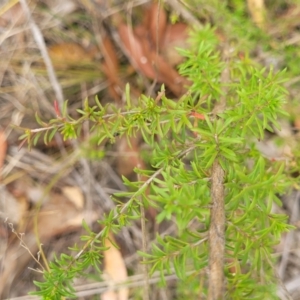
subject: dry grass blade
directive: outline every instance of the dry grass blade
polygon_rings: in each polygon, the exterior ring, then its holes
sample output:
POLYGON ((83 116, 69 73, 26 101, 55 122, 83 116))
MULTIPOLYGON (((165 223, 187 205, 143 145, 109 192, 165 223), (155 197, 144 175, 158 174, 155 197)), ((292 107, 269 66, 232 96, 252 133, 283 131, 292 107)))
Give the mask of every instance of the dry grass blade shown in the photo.
POLYGON ((50 58, 47 50, 43 35, 42 34, 39 28, 34 21, 31 15, 31 13, 27 3, 26 0, 20 0, 20 2, 29 22, 34 38, 39 48, 46 66, 49 78, 50 81, 55 92, 56 97, 61 109, 62 109, 64 100, 62 89, 57 78, 50 58))

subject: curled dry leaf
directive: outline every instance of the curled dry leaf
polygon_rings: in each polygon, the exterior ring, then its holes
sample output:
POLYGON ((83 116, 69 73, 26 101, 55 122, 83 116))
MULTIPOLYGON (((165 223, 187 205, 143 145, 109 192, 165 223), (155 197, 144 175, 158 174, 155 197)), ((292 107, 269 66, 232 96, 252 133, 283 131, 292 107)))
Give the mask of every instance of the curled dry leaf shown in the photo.
POLYGON ((184 85, 188 83, 185 79, 181 77, 178 73, 172 66, 179 61, 178 55, 176 59, 172 58, 176 45, 181 47, 185 45, 187 36, 187 27, 185 24, 179 23, 175 25, 166 25, 166 15, 162 8, 157 3, 153 3, 149 9, 145 13, 146 15, 144 24, 137 26, 133 29, 121 22, 118 28, 120 37, 127 52, 126 54, 136 69, 146 76, 161 83, 165 83, 176 96, 181 96, 185 91, 184 85), (168 50, 163 49, 171 49, 173 54, 168 53, 168 50), (167 56, 171 59, 166 59, 167 56), (157 48, 157 41, 159 46, 157 48))
POLYGON ((179 75, 177 71, 170 66, 161 55, 157 54, 156 51, 151 49, 151 45, 147 39, 146 29, 141 26, 136 28, 134 32, 125 24, 120 24, 119 29, 119 33, 124 45, 133 64, 136 68, 146 76, 161 83, 165 83, 172 91, 176 96, 180 96, 184 91, 184 79, 179 75))
POLYGON ((157 80, 162 83, 165 83, 175 95, 179 97, 186 91, 185 88, 186 83, 187 85, 187 80, 178 74, 178 72, 168 64, 164 58, 160 55, 156 55, 156 53, 152 52, 151 53, 151 57, 153 62, 155 62, 155 65, 157 69, 158 75, 157 80))
POLYGON ((131 28, 123 23, 119 25, 118 31, 121 39, 126 49, 127 54, 133 65, 137 69, 141 72, 146 76, 152 79, 156 79, 156 75, 154 70, 149 59, 148 54, 140 39, 136 35, 131 28))
MULTIPOLYGON (((105 246, 110 248, 104 252, 104 273, 106 276, 109 284, 116 284, 125 281, 127 278, 127 271, 125 263, 119 250, 114 246, 115 242, 114 238, 111 233, 108 238, 106 238, 105 242, 105 246)), ((106 292, 101 295, 101 300, 128 300, 129 291, 127 287, 114 291, 110 290, 106 292)))

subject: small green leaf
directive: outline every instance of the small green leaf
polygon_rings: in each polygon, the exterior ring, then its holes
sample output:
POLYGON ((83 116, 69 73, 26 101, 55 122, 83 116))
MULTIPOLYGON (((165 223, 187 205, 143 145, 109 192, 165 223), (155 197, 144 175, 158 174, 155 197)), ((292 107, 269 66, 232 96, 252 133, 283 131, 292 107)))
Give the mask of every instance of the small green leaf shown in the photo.
POLYGON ((204 117, 205 115, 205 119, 210 130, 210 132, 213 136, 215 134, 215 130, 212 123, 211 122, 208 116, 205 114, 204 117))
POLYGON ((218 154, 218 152, 214 152, 211 156, 207 162, 205 166, 205 170, 206 169, 210 168, 213 164, 218 154))
POLYGON ((51 133, 49 135, 48 141, 50 142, 53 138, 58 129, 58 127, 54 127, 56 128, 52 129, 51 133))
POLYGON ((234 162, 238 162, 237 156, 236 155, 231 149, 221 146, 220 147, 220 155, 222 155, 226 158, 234 162))
POLYGON ((47 126, 47 124, 43 122, 42 121, 39 116, 37 112, 35 114, 35 118, 38 124, 42 126, 42 127, 47 126))
POLYGON ((82 225, 85 230, 89 233, 93 233, 92 232, 88 225, 84 219, 82 219, 82 225))
POLYGON ((62 112, 62 115, 65 119, 67 116, 67 112, 68 100, 66 100, 65 102, 64 100, 62 112))
POLYGON ((33 144, 35 147, 37 143, 42 133, 43 132, 38 132, 35 136, 33 140, 33 144))

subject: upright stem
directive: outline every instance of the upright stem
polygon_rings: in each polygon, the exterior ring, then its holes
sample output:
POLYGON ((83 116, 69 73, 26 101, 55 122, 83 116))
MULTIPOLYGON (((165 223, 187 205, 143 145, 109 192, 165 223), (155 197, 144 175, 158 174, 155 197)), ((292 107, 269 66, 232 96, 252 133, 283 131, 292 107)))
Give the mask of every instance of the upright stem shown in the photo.
POLYGON ((218 300, 223 299, 224 287, 224 264, 225 242, 225 216, 224 193, 224 171, 219 163, 217 159, 216 159, 212 166, 211 187, 211 198, 212 202, 211 207, 211 216, 209 232, 209 279, 208 300, 218 300))
MULTIPOLYGON (((142 236, 143 236, 142 241, 142 248, 144 253, 147 253, 147 234, 145 216, 145 210, 144 205, 142 202, 140 208, 141 214, 141 218, 142 236)), ((144 256, 142 259, 144 264, 143 267, 144 278, 145 282, 143 290, 144 290, 143 295, 143 300, 149 300, 150 298, 150 288, 148 271, 148 267, 146 263, 146 259, 144 256)))
MULTIPOLYGON (((145 209, 142 197, 140 195, 140 206, 141 220, 142 240, 142 251, 147 254, 147 238, 148 234, 147 233, 146 222, 145 209)), ((143 300, 150 300, 150 287, 149 280, 148 267, 146 263, 146 258, 142 256, 142 262, 144 263, 143 268, 144 277, 145 283, 143 289, 143 300)), ((142 180, 140 175, 138 173, 138 181, 142 180)), ((140 166, 138 163, 138 167, 140 168, 140 166)))
MULTIPOLYGON (((212 167, 211 182, 211 203, 210 226, 208 235, 209 237, 209 277, 208 300, 219 300, 223 299, 224 289, 224 268, 225 246, 225 205, 224 178, 225 174, 217 158, 215 160, 212 167)), ((228 84, 230 80, 229 59, 230 61, 230 48, 228 44, 225 44, 223 51, 223 59, 226 65, 221 74, 221 79, 223 95, 220 97, 220 101, 216 103, 213 111, 214 118, 218 118, 218 113, 222 113, 226 107, 226 95, 228 91, 228 84)), ((216 135, 215 140, 218 145, 218 138, 216 135)))

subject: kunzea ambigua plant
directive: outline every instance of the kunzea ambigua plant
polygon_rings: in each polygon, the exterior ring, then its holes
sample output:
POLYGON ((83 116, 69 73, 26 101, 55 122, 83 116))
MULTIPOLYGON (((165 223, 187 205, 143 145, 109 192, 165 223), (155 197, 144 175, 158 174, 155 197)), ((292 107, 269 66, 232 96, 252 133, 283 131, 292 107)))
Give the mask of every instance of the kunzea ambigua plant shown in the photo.
POLYGON ((77 111, 82 115, 78 120, 68 116, 66 104, 61 115, 47 124, 36 118, 42 128, 26 131, 22 138, 32 145, 43 135, 46 144, 52 139, 56 132, 60 132, 64 139, 73 139, 79 135, 83 122, 87 120, 93 124, 91 131, 99 144, 108 139, 112 142, 124 135, 129 138, 139 133, 152 150, 149 170, 136 169, 137 174, 147 179, 133 182, 123 178, 130 191, 118 194, 114 197, 127 197, 127 202, 121 202, 100 221, 103 229, 96 234, 83 222, 88 234, 82 238, 87 242, 82 248, 74 247, 75 255, 62 255, 49 264, 49 271, 44 271, 44 282, 35 282, 39 289, 34 294, 50 299, 75 296, 71 281, 92 264, 97 268, 105 249, 103 241, 111 230, 117 232, 141 216, 140 206, 154 206, 158 209, 157 222, 173 219, 177 226, 177 234, 170 236, 158 236, 151 250, 138 252, 149 266, 149 276, 159 269, 162 282, 168 272, 175 272, 178 278, 177 285, 177 299, 267 299, 276 299, 277 282, 274 270, 272 253, 283 232, 292 228, 286 224, 286 216, 272 212, 273 204, 282 205, 278 195, 286 192, 292 183, 283 175, 287 167, 284 161, 276 161, 262 156, 256 148, 256 142, 263 139, 266 130, 271 131, 279 127, 277 117, 285 115, 283 107, 287 93, 282 86, 284 72, 278 73, 255 66, 246 56, 242 58, 228 45, 221 49, 213 29, 207 27, 191 35, 192 47, 188 50, 179 50, 186 60, 180 67, 180 73, 191 82, 187 93, 177 100, 167 99, 163 89, 155 99, 142 95, 136 104, 132 104, 128 85, 126 89, 126 106, 120 110, 111 103, 103 107, 97 98, 93 107, 86 102, 83 109, 77 111))

